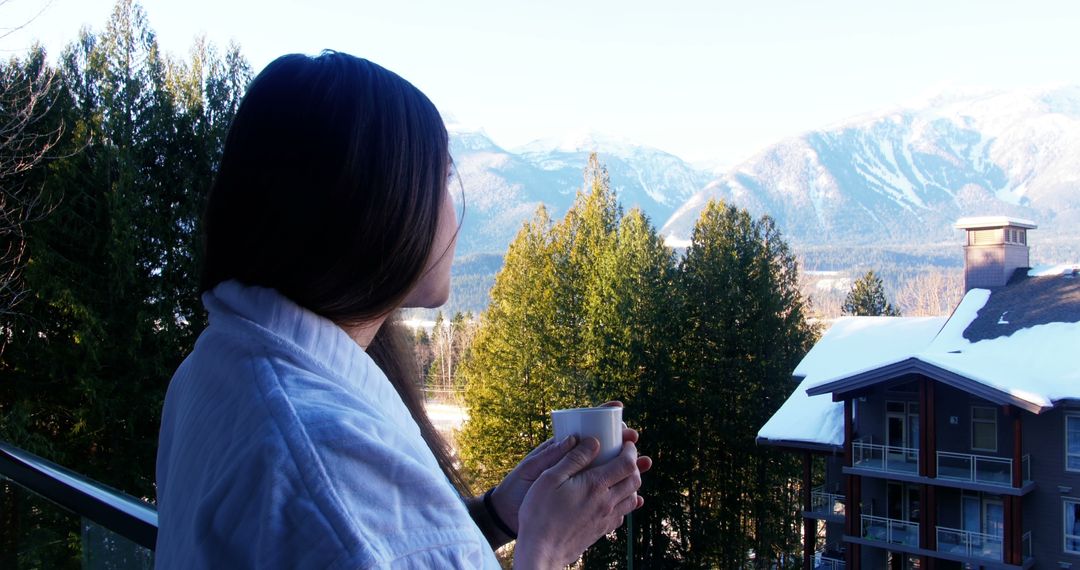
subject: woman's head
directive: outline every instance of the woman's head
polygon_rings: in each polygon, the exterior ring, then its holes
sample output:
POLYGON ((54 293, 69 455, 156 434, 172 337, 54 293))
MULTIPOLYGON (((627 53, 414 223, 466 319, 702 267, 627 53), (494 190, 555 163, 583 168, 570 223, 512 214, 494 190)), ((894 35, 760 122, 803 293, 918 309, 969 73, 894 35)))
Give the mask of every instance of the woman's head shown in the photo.
POLYGON ((273 288, 303 306, 341 324, 351 324, 384 315, 399 305, 435 306, 445 301, 456 229, 453 208, 445 188, 450 164, 446 129, 436 108, 419 90, 395 74, 371 62, 342 53, 326 52, 318 56, 286 55, 269 64, 252 82, 233 120, 204 218, 205 253, 202 289, 207 290, 227 279, 273 288))

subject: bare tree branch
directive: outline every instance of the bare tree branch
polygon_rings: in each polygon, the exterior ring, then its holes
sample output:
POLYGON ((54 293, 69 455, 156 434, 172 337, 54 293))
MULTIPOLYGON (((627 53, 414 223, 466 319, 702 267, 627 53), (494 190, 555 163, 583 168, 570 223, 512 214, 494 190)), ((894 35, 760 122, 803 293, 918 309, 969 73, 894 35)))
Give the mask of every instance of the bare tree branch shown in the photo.
POLYGON ((16 60, 10 60, 0 71, 0 322, 7 322, 27 293, 21 278, 27 255, 26 226, 48 214, 53 207, 46 203, 41 187, 27 185, 27 174, 48 159, 50 153, 58 143, 63 133, 63 126, 48 126, 46 119, 58 99, 57 73, 43 62, 36 70, 29 60, 21 64, 16 60))
MULTIPOLYGON (((19 25, 10 28, 0 27, 0 40, 4 39, 13 34, 23 29, 38 19, 52 4, 55 0, 47 0, 41 8, 36 14, 19 25)), ((2 7, 10 2, 12 0, 0 0, 0 7, 2 7)))

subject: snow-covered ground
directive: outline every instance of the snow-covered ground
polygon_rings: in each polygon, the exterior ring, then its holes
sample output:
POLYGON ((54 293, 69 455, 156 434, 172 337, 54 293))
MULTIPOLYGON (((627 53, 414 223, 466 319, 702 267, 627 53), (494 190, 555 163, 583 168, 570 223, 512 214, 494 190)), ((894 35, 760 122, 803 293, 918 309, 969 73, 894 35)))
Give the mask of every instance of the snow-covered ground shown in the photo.
POLYGON ((426 411, 434 426, 441 432, 447 435, 454 430, 460 429, 462 425, 468 417, 467 411, 464 407, 451 404, 428 401, 425 404, 426 411))

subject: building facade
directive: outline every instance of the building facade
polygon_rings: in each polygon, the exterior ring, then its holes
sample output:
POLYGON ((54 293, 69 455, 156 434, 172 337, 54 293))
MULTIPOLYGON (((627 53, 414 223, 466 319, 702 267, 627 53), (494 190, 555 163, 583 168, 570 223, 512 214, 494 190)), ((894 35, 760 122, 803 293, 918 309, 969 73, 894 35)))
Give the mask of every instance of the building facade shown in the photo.
POLYGON ((800 387, 759 432, 759 443, 784 447, 804 455, 804 568, 896 568, 1080 568, 1080 271, 1073 265, 1029 269, 1026 232, 1035 224, 1007 218, 976 218, 957 223, 968 233, 964 269, 969 291, 949 318, 848 317, 836 322, 794 371, 800 387), (825 469, 814 482, 810 465, 813 455, 824 456, 825 469))

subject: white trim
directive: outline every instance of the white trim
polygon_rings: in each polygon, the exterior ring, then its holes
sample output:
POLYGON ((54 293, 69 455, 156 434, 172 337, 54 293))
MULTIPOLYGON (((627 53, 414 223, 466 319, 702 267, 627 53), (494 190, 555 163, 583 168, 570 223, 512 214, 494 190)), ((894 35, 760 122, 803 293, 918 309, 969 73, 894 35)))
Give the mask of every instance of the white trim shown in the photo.
MULTIPOLYGON (((1062 542, 1063 552, 1071 554, 1080 554, 1080 547, 1076 550, 1070 550, 1068 547, 1068 541, 1071 539, 1080 541, 1080 534, 1069 535, 1066 531, 1068 528, 1068 518, 1070 513, 1069 508, 1070 504, 1075 506, 1076 508, 1080 508, 1080 500, 1068 498, 1063 498, 1063 516, 1062 520, 1063 524, 1062 528, 1063 544, 1062 542)), ((1074 511, 1072 516, 1076 516, 1074 511)))
POLYGON ((1080 468, 1069 468, 1069 459, 1072 457, 1080 459, 1080 454, 1071 454, 1069 451, 1069 419, 1071 418, 1080 421, 1080 414, 1069 414, 1065 414, 1064 429, 1064 438, 1063 436, 1065 457, 1064 458, 1064 467, 1066 472, 1080 472, 1080 468))
POLYGON ((984 216, 982 217, 967 217, 961 218, 953 225, 957 229, 985 229, 1010 226, 1027 229, 1035 229, 1038 227, 1033 221, 1024 219, 1005 216, 984 216))
POLYGON ((998 449, 998 432, 997 411, 996 407, 971 405, 970 408, 970 440, 971 450, 976 451, 992 452, 996 453, 998 449), (984 424, 992 423, 994 444, 992 448, 975 447, 975 438, 974 434, 976 422, 984 424), (983 419, 975 419, 975 409, 992 410, 994 419, 992 421, 983 419))

